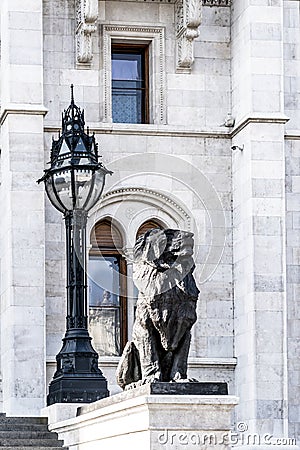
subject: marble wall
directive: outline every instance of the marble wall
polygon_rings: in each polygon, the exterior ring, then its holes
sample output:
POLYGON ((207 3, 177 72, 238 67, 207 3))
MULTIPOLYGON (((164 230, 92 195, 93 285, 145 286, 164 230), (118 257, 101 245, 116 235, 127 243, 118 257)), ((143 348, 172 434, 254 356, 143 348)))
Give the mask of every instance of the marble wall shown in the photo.
MULTIPOLYGON (((198 309, 198 324, 194 327, 189 366, 191 377, 229 381, 231 392, 241 396, 236 419, 246 422, 251 430, 293 437, 299 433, 299 365, 296 356, 299 351, 299 313, 298 309, 299 273, 299 95, 300 65, 299 1, 291 0, 232 0, 232 6, 202 6, 195 0, 188 2, 196 8, 194 25, 189 12, 180 20, 180 4, 173 1, 89 1, 90 10, 76 16, 76 8, 84 4, 78 0, 2 0, 1 5, 1 202, 3 209, 1 216, 1 369, 4 410, 9 413, 37 414, 45 400, 45 391, 53 373, 65 328, 65 241, 63 220, 44 196, 43 187, 35 184, 49 158, 52 136, 58 136, 62 111, 70 104, 70 83, 75 85, 75 102, 85 110, 86 122, 96 135, 103 161, 115 174, 107 180, 104 200, 90 212, 88 231, 102 217, 113 217, 119 224, 125 240, 124 253, 130 254, 138 226, 148 218, 155 217, 167 225, 186 228, 195 232, 196 279, 201 291, 198 309), (150 43, 150 123, 142 125, 113 124, 111 118, 110 73, 110 42, 116 40, 138 41, 150 43), (185 41, 186 63, 179 59, 179 30, 194 32, 191 42, 185 41), (82 40, 79 33, 87 19, 91 24, 91 39, 82 40), (31 360, 34 354, 41 375, 34 387, 31 360), (236 119, 234 128, 223 126, 229 112, 236 119), (243 148, 232 151, 231 145, 243 148), (196 29, 201 13, 201 26, 196 29)), ((113 393, 117 390, 114 379, 117 358, 107 357, 100 361, 113 393)), ((128 336, 133 316, 130 312, 128 336)))

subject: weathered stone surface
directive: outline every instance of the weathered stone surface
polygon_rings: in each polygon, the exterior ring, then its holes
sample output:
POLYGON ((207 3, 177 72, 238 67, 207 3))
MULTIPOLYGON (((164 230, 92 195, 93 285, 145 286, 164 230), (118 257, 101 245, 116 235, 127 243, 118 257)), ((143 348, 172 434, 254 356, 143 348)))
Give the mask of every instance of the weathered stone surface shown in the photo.
POLYGON ((153 228, 138 238, 134 248, 134 280, 139 292, 135 322, 133 328, 133 341, 127 343, 117 370, 117 382, 123 388, 133 387, 153 381, 178 381, 187 380, 187 361, 191 337, 190 329, 196 320, 196 305, 199 292, 193 276, 194 264, 193 255, 193 233, 171 229, 161 230, 153 228))
POLYGON ((179 383, 161 382, 156 383, 151 383, 147 384, 149 394, 170 395, 228 395, 227 383, 207 382, 183 382, 179 383))
MULTIPOLYGON (((174 449, 182 448, 182 434, 186 436, 187 448, 195 448, 194 441, 195 435, 199 436, 198 447, 213 448, 207 444, 207 436, 214 436, 213 446, 214 450, 226 450, 229 446, 224 438, 228 435, 231 425, 232 410, 239 400, 235 397, 226 395, 150 395, 151 387, 155 385, 166 384, 180 387, 181 383, 156 383, 142 386, 136 389, 123 392, 82 407, 78 408, 77 415, 67 420, 52 422, 50 417, 49 429, 57 433, 60 439, 64 440, 64 445, 71 450, 85 450, 86 448, 108 450, 119 448, 126 450, 134 450, 147 449, 151 450, 174 449)), ((58 410, 62 405, 57 405, 58 410)), ((186 383, 192 385, 195 383, 186 383)))

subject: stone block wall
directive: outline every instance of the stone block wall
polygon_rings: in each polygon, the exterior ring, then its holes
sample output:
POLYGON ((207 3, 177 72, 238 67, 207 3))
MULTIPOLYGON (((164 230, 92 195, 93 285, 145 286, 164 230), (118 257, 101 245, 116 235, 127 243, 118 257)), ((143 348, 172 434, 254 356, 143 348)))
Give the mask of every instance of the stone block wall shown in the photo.
MULTIPOLYGON (((44 93, 45 105, 49 111, 45 119, 45 162, 48 158, 52 135, 58 132, 61 112, 68 106, 70 99, 70 83, 75 85, 75 102, 85 109, 87 123, 95 133, 104 162, 110 169, 116 172, 120 159, 128 156, 145 155, 139 167, 141 172, 147 171, 147 154, 170 155, 177 160, 178 167, 185 162, 190 168, 186 167, 185 184, 176 179, 171 180, 165 167, 156 168, 161 174, 159 180, 152 175, 131 178, 128 183, 121 180, 129 174, 124 172, 118 185, 114 176, 108 181, 106 192, 110 185, 132 187, 139 186, 161 192, 184 205, 190 215, 192 228, 198 236, 196 252, 196 275, 200 284, 205 274, 211 275, 207 281, 200 285, 201 293, 198 314, 199 320, 193 331, 191 357, 198 361, 191 369, 193 376, 204 379, 213 372, 215 379, 232 379, 233 353, 232 237, 231 230, 231 156, 230 141, 226 128, 221 126, 231 109, 230 88, 230 8, 204 7, 200 35, 194 42, 195 61, 191 73, 177 73, 176 68, 175 10, 174 3, 146 2, 121 2, 111 1, 99 2, 99 23, 92 39, 93 59, 90 67, 84 68, 76 63, 75 52, 75 2, 70 0, 60 1, 44 0, 44 93), (104 116, 105 90, 103 83, 105 68, 104 41, 103 34, 108 33, 113 24, 124 25, 129 29, 136 27, 148 28, 161 27, 164 37, 162 54, 157 64, 160 71, 163 60, 165 75, 162 87, 166 124, 130 125, 107 123, 104 116), (219 199, 217 206, 199 192, 192 192, 197 183, 188 177, 194 168, 212 187, 213 194, 219 199), (221 214, 220 226, 213 237, 210 223, 211 207, 221 214), (215 239, 215 251, 209 254, 211 239, 215 239), (222 249, 224 237, 226 242, 223 254, 222 249)), ((47 380, 51 378, 54 368, 54 358, 59 349, 65 325, 64 320, 65 297, 64 280, 64 225, 61 217, 46 201, 46 281, 47 303, 47 380)), ((103 358, 104 371, 113 384, 115 364, 103 358)))
POLYGON ((284 38, 283 51, 285 71, 284 86, 284 100, 285 112, 289 119, 286 125, 285 164, 286 210, 286 237, 287 253, 286 257, 287 305, 287 354, 289 418, 289 434, 296 437, 300 436, 300 399, 299 395, 300 389, 300 368, 298 355, 300 350, 300 311, 299 306, 300 278, 300 227, 299 219, 300 215, 300 89, 300 36, 299 32, 300 24, 300 13, 299 2, 291 1, 285 1, 283 14, 284 26, 284 38))
MULTIPOLYGON (((62 112, 70 103, 70 83, 75 85, 75 102, 85 109, 87 125, 95 132, 104 162, 115 174, 108 179, 103 203, 91 212, 88 228, 106 214, 118 220, 126 237, 124 251, 130 254, 138 226, 151 215, 169 226, 179 226, 195 231, 196 279, 201 290, 197 324, 194 328, 189 367, 191 376, 201 379, 228 380, 233 388, 234 355, 239 358, 235 378, 237 392, 241 397, 237 419, 245 421, 253 431, 296 436, 299 431, 299 317, 299 254, 300 64, 300 8, 297 0, 232 0, 232 7, 203 6, 199 36, 193 41, 194 63, 188 70, 177 63, 176 8, 174 1, 99 1, 96 28, 92 35, 92 60, 90 64, 76 61, 76 0, 2 0, 1 5, 1 183, 0 196, 3 209, 1 216, 1 368, 4 408, 7 412, 36 413, 45 397, 44 360, 46 352, 47 384, 53 374, 55 356, 60 348, 65 328, 65 244, 63 219, 44 197, 42 188, 35 183, 49 159, 52 135, 57 136, 62 112), (139 36, 153 46, 150 52, 151 79, 150 124, 140 125, 112 124, 110 114, 110 39, 135 39, 139 36), (31 389, 31 371, 22 370, 28 366, 28 351, 35 355, 41 370, 40 384, 31 389), (222 126, 229 111, 237 121, 233 130, 222 126), (34 323, 35 334, 29 335, 30 326, 20 325, 25 319, 34 323), (244 148, 232 155, 231 144, 244 148), (45 312, 46 316, 46 349, 44 344, 45 312), (113 189, 119 201, 113 203, 113 189)), ((114 374, 117 358, 103 358, 101 364, 114 390, 114 374)))
POLYGON ((43 168, 43 116, 46 112, 43 103, 42 34, 42 1, 23 1, 21 9, 18 1, 1 2, 0 8, 1 26, 1 65, 0 69, 1 101, 0 123, 1 127, 1 215, 0 219, 1 297, 1 364, 3 407, 8 414, 35 414, 44 403, 45 393, 45 335, 44 256, 45 244, 44 195, 43 188, 36 183, 43 168))
POLYGON ((285 70, 284 85, 284 106, 286 115, 290 118, 286 126, 287 133, 295 131, 295 134, 299 133, 300 113, 300 35, 299 37, 300 19, 299 5, 298 1, 288 0, 284 2, 283 17, 284 30, 283 39, 283 54, 285 70))
POLYGON ((287 253, 287 320, 288 384, 289 410, 289 431, 291 436, 300 436, 300 425, 299 421, 300 413, 300 400, 299 396, 300 390, 300 369, 298 356, 300 349, 300 303, 299 299, 300 287, 300 202, 299 200, 300 188, 299 182, 300 178, 300 140, 290 140, 286 142, 286 231, 287 253))

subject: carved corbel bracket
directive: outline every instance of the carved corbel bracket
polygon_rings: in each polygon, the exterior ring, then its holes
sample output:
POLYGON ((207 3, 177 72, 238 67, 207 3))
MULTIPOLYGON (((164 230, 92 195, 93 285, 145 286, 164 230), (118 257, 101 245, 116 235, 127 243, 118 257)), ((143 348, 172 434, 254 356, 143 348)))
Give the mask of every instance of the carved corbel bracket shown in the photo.
POLYGON ((194 39, 199 36, 199 32, 198 28, 201 23, 202 13, 202 0, 176 0, 175 6, 176 28, 177 56, 177 71, 190 72, 194 59, 194 53, 193 49, 194 45, 194 39))
POLYGON ((92 35, 97 29, 96 23, 98 18, 98 0, 76 0, 76 57, 77 63, 88 65, 90 65, 93 57, 92 48, 92 35))

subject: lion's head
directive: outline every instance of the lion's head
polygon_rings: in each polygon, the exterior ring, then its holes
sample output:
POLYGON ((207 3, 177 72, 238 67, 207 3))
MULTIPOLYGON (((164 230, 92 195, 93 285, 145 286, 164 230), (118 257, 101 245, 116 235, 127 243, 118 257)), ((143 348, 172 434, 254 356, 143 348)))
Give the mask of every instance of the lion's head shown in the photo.
POLYGON ((193 248, 194 242, 192 233, 180 230, 172 229, 167 229, 163 230, 157 229, 151 229, 139 237, 136 242, 134 249, 134 258, 135 262, 145 262, 162 270, 166 270, 183 260, 186 260, 191 258, 193 254, 193 248))
POLYGON ((194 271, 193 248, 194 242, 193 237, 193 233, 175 229, 167 229, 163 230, 157 229, 151 229, 139 237, 136 242, 134 249, 134 278, 139 290, 143 292, 154 289, 158 293, 168 290, 176 285, 185 290, 184 286, 187 281, 187 277, 194 271))

